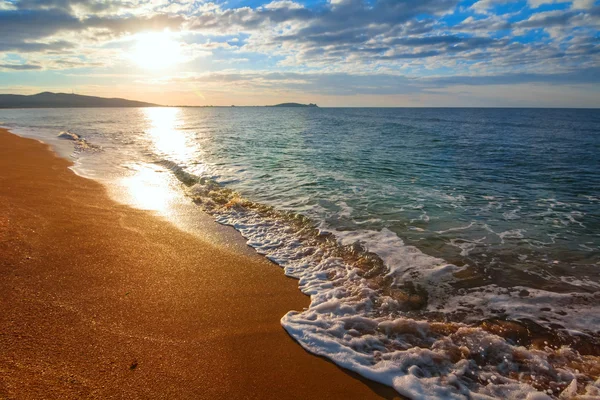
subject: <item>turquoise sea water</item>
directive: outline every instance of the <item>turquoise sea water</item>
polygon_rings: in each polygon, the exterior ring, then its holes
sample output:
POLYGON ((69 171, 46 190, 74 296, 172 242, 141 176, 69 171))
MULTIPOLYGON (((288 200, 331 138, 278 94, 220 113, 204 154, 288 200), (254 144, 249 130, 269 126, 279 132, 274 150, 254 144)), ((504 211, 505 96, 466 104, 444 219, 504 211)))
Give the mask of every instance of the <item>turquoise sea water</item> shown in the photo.
POLYGON ((209 132, 203 131, 205 120, 188 128, 203 132, 190 140, 198 142, 210 174, 218 180, 253 200, 307 215, 331 228, 342 231, 381 231, 384 227, 429 254, 455 262, 475 265, 497 284, 512 285, 527 282, 538 287, 551 287, 557 290, 573 290, 563 277, 573 275, 590 279, 588 288, 597 288, 600 256, 600 117, 596 111, 576 110, 388 109, 291 109, 279 110, 249 109, 224 109, 207 113, 216 126, 209 132))
POLYGON ((413 397, 423 393, 436 397, 457 398, 476 394, 514 398, 537 388, 552 396, 567 390, 574 379, 592 394, 594 378, 578 372, 555 373, 570 370, 554 361, 553 349, 541 349, 547 363, 519 364, 513 354, 522 345, 530 352, 535 337, 553 330, 565 333, 547 340, 585 353, 580 341, 597 346, 600 333, 600 142, 600 113, 594 110, 483 109, 165 108, 143 109, 0 110, 0 125, 52 142, 60 131, 70 130, 86 140, 76 154, 80 173, 116 180, 142 171, 168 177, 192 200, 220 222, 236 227, 257 250, 286 268, 287 273, 300 279, 300 289, 313 297, 310 310, 286 315, 281 324, 308 350, 328 357, 342 366, 395 387, 400 392, 413 397), (452 337, 433 332, 432 322, 456 323, 480 329, 482 321, 517 321, 533 332, 527 339, 489 338, 489 329, 452 337), (512 357, 502 362, 466 357, 468 367, 451 358, 439 363, 425 349, 448 355, 448 340, 456 347, 501 349, 512 357), (540 383, 517 376, 524 371, 536 377, 553 376, 540 383), (448 376, 456 376, 459 383, 448 389, 448 376), (415 340, 416 330, 424 337, 415 340))

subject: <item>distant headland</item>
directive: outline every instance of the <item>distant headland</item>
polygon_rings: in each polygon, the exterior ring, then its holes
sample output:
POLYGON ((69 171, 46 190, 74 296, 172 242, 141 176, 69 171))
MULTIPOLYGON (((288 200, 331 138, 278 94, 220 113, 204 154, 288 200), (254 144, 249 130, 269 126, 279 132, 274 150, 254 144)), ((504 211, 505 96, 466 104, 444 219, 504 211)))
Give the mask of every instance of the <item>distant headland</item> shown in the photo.
POLYGON ((34 95, 22 95, 0 94, 0 108, 69 108, 114 107, 156 107, 160 105, 155 104, 118 98, 106 98, 91 96, 63 93, 42 92, 34 95))
MULTIPOLYGON (((189 106, 185 105, 175 106, 168 106, 119 98, 107 98, 75 94, 63 93, 43 92, 37 94, 29 95, 0 94, 0 109, 13 108, 100 108, 104 107, 108 108, 113 107, 117 108, 128 107, 212 107, 212 105, 206 106, 189 106)), ((291 102, 272 105, 268 105, 265 107, 291 107, 295 108, 310 107, 315 108, 319 106, 313 103, 307 104, 295 103, 291 102)))
POLYGON ((279 104, 270 106, 267 107, 318 107, 317 104, 311 103, 307 104, 293 103, 283 103, 279 104))

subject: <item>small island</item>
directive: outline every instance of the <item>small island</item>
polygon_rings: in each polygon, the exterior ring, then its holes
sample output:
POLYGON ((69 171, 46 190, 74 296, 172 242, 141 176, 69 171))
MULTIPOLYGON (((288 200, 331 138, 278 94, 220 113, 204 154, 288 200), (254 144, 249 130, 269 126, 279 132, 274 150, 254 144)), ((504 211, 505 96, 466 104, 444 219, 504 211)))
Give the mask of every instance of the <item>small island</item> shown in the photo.
POLYGON ((283 103, 279 104, 270 106, 267 107, 318 107, 317 104, 311 103, 307 104, 293 103, 283 103))

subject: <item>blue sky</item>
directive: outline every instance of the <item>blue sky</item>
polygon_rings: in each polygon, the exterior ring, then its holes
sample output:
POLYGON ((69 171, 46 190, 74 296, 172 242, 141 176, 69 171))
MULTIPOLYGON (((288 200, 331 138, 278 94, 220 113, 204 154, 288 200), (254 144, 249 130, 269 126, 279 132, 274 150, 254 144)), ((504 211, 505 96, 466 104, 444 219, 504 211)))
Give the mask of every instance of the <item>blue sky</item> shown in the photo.
POLYGON ((167 104, 214 105, 259 105, 287 101, 315 102, 328 106, 475 106, 600 107, 600 1, 588 0, 459 1, 455 0, 276 0, 179 1, 161 0, 0 0, 0 92, 29 94, 47 90, 124 97, 167 104))

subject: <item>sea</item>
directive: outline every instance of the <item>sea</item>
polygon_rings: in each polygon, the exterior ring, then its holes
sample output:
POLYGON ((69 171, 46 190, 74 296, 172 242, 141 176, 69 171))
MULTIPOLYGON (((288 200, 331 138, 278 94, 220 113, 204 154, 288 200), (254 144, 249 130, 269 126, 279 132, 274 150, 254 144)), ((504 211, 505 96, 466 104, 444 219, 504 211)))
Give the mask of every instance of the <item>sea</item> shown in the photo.
POLYGON ((0 110, 0 125, 15 133, 51 144, 59 154, 72 160, 75 173, 104 183, 115 200, 156 213, 191 230, 194 212, 236 229, 252 248, 281 267, 284 273, 298 279, 299 290, 311 297, 310 307, 282 315, 281 326, 307 351, 327 358, 342 367, 394 388, 402 395, 415 399, 491 399, 600 398, 600 111, 577 109, 387 108, 370 108, 177 107, 168 108, 109 108, 0 110), (185 210, 186 219, 176 217, 185 210))

